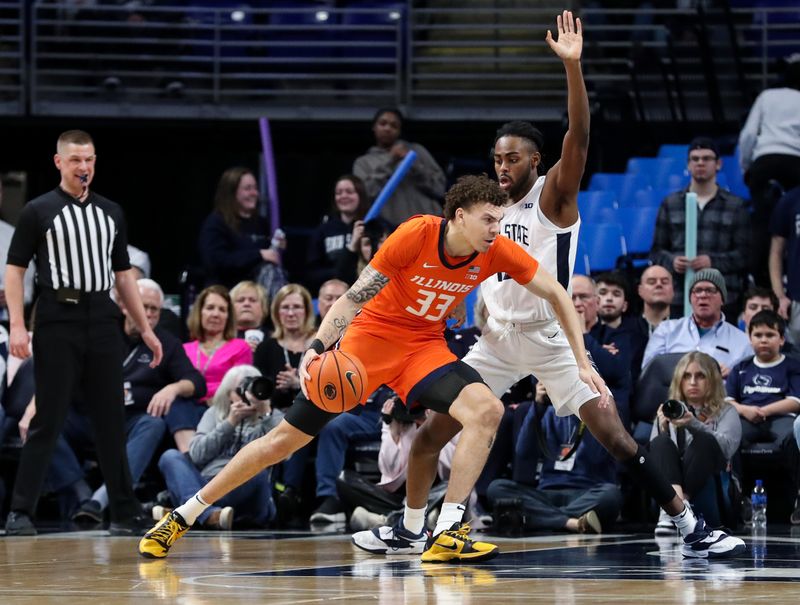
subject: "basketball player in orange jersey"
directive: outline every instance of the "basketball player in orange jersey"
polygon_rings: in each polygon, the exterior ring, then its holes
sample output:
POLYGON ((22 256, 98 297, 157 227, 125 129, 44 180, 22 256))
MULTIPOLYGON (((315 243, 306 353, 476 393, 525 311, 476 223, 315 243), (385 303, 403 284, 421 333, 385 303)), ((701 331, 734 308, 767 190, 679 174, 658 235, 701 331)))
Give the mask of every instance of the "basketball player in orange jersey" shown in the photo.
MULTIPOLYGON (((367 369, 367 394, 385 383, 410 405, 418 404, 456 419, 463 427, 453 461, 446 502, 461 503, 467 498, 488 456, 503 407, 474 370, 456 358, 448 349, 443 336, 446 318, 473 288, 489 277, 501 271, 552 305, 565 332, 578 365, 580 380, 607 402, 608 389, 591 365, 583 345, 582 328, 567 291, 516 243, 498 233, 507 197, 497 184, 484 175, 463 177, 447 192, 443 218, 427 215, 415 216, 404 223, 389 237, 352 287, 330 308, 300 366, 301 378, 308 379, 307 363, 338 342, 340 349, 358 357, 367 369)), ((243 447, 222 471, 188 501, 163 517, 139 542, 139 554, 153 558, 164 557, 176 539, 182 536, 207 507, 266 467, 281 461, 308 443, 336 414, 321 410, 308 400, 304 388, 275 430, 243 447)), ((416 535, 403 530, 396 534, 397 547, 422 554, 422 561, 481 561, 497 555, 497 546, 469 539, 469 527, 461 522, 462 509, 452 516, 450 527, 428 538, 421 530, 416 535)))

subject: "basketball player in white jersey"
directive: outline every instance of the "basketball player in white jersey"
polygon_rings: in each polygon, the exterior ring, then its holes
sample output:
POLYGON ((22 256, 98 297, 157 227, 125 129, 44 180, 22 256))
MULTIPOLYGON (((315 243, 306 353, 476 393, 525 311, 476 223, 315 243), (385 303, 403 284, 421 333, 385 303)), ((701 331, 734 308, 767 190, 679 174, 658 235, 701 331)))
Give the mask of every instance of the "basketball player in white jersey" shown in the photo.
MULTIPOLYGON (((685 542, 681 548, 685 556, 706 558, 735 555, 746 548, 743 541, 718 530, 708 530, 648 459, 647 454, 624 429, 612 398, 594 394, 578 376, 578 365, 551 307, 500 273, 482 284, 481 291, 490 315, 485 333, 462 361, 475 368, 497 397, 521 379, 533 373, 543 384, 559 416, 574 414, 580 417, 595 437, 641 483, 672 518, 685 542)), ((500 232, 521 245, 566 288, 570 288, 580 225, 577 196, 587 157, 590 117, 588 98, 581 71, 582 27, 569 11, 558 17, 558 41, 547 35, 548 45, 563 60, 567 77, 569 127, 563 141, 561 159, 543 176, 538 175, 544 136, 528 122, 516 121, 502 125, 497 134, 494 147, 494 163, 499 184, 510 195, 500 232)), ((406 517, 419 518, 419 506, 424 510, 435 473, 439 450, 462 428, 452 418, 436 413, 417 431, 410 454, 407 485, 407 503, 402 527, 386 527, 353 535, 355 545, 375 553, 409 553, 421 548, 412 537, 420 528, 410 527, 406 517)))

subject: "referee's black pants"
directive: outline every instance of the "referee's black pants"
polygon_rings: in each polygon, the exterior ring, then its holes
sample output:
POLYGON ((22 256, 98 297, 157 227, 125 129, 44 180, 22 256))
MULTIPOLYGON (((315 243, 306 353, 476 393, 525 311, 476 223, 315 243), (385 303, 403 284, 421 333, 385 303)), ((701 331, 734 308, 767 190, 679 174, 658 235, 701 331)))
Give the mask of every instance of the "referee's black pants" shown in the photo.
POLYGON ((32 343, 35 362, 36 408, 22 452, 10 509, 34 515, 57 439, 62 430, 71 404, 77 394, 81 393, 88 407, 88 413, 96 440, 96 449, 103 477, 108 488, 110 517, 112 521, 122 521, 140 514, 140 507, 133 492, 126 452, 122 367, 123 342, 119 316, 98 318, 88 311, 84 320, 53 321, 38 314, 32 343))

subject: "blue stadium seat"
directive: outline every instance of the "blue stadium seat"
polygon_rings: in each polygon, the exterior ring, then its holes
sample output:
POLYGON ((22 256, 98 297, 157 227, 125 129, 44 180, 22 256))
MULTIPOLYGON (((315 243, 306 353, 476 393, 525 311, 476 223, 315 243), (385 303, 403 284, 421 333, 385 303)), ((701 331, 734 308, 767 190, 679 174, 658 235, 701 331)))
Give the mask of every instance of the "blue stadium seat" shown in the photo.
POLYGON ((680 190, 688 186, 690 179, 689 175, 681 174, 665 174, 655 180, 652 188, 659 190, 667 190, 671 192, 680 190))
POLYGON ((744 180, 739 163, 738 155, 722 156, 722 171, 726 176, 728 184, 728 188, 732 193, 745 199, 750 199, 750 192, 744 180))
POLYGON ((618 192, 621 188, 621 184, 626 175, 618 173, 607 173, 599 172, 593 174, 590 180, 588 189, 591 191, 601 191, 618 192))
POLYGON ((662 189, 641 189, 636 191, 624 198, 620 198, 619 203, 620 210, 625 210, 620 214, 624 214, 629 209, 634 209, 642 207, 654 207, 658 208, 665 197, 674 190, 662 189))
POLYGON ((618 191, 618 200, 626 199, 634 195, 638 191, 653 188, 653 184, 648 174, 626 174, 622 181, 620 188, 618 191))
POLYGON ((578 193, 578 207, 582 221, 597 222, 615 222, 617 219, 617 213, 616 196, 613 192, 605 191, 582 191, 578 193))
POLYGON ((688 144, 685 145, 681 144, 665 144, 660 146, 659 150, 658 157, 663 158, 671 158, 676 159, 685 165, 688 157, 688 144))
POLYGON ((654 174, 658 170, 660 165, 664 160, 663 158, 651 157, 633 157, 628 160, 627 164, 626 173, 633 174, 654 174))
POLYGON ((578 249, 579 256, 576 260, 576 267, 583 265, 587 274, 611 270, 616 267, 618 258, 626 254, 625 244, 620 223, 582 223, 579 236, 578 249))
POLYGON ((659 211, 659 206, 645 206, 620 213, 622 232, 625 239, 625 244, 627 252, 631 254, 647 253, 651 249, 655 228, 656 219, 659 211))

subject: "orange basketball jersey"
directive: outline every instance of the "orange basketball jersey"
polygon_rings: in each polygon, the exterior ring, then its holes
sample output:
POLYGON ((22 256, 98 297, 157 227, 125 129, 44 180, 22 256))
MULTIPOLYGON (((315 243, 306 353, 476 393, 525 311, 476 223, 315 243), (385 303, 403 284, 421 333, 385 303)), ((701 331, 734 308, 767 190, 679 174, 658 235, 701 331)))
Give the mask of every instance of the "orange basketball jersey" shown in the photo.
POLYGON ((429 215, 418 215, 401 224, 379 249, 370 265, 388 278, 389 282, 378 295, 367 303, 354 321, 354 325, 364 322, 380 325, 381 331, 395 331, 401 339, 408 330, 422 331, 442 335, 448 315, 467 295, 483 281, 496 273, 504 272, 521 284, 526 284, 533 278, 539 263, 517 244, 499 234, 486 253, 474 253, 467 257, 450 257, 445 251, 444 242, 446 219, 429 215))

